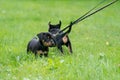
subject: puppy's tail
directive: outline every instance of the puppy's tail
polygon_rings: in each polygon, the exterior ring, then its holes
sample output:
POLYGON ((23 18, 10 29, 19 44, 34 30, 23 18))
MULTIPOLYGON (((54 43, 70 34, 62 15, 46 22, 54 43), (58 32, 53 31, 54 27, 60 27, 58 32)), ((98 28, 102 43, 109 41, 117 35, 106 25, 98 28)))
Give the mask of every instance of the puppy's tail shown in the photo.
POLYGON ((27 55, 29 51, 29 47, 30 43, 28 43, 27 48, 27 55))

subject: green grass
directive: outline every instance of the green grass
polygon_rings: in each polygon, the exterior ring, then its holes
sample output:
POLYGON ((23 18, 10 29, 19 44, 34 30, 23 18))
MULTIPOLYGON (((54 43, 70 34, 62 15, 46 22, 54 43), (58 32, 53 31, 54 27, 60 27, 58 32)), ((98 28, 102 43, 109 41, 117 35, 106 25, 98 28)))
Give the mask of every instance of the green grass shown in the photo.
MULTIPOLYGON (((58 1, 52 0, 54 1, 24 0, 1 0, 0 3, 0 80, 119 80, 120 78, 120 20, 119 16, 120 12, 120 1, 102 11, 77 24, 73 26, 72 31, 69 35, 69 36, 71 40, 74 53, 70 56, 68 50, 65 46, 64 49, 65 54, 62 56, 56 48, 50 48, 49 54, 49 58, 41 58, 35 59, 33 54, 27 56, 26 51, 26 47, 29 40, 38 33, 41 32, 46 32, 48 29, 48 22, 50 21, 55 24, 59 22, 59 20, 62 20, 62 28, 69 24, 70 22, 75 20, 93 7, 99 2, 95 0, 90 1, 84 0, 77 1, 72 0, 68 1, 58 1)), ((111 0, 104 2, 106 3, 110 1, 111 0)))

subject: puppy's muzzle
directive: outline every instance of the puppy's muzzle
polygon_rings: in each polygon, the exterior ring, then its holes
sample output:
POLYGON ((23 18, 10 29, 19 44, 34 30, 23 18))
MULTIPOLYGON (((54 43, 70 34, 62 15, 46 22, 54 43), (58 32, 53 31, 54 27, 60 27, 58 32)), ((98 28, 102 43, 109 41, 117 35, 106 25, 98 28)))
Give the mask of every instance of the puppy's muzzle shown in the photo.
POLYGON ((55 40, 53 38, 51 41, 51 46, 49 47, 53 46, 57 45, 56 44, 55 40))

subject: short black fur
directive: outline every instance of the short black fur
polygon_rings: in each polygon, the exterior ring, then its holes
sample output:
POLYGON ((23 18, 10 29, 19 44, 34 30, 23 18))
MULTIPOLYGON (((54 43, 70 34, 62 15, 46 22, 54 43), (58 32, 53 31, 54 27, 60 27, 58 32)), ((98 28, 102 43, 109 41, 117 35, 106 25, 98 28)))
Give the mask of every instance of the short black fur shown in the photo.
POLYGON ((42 32, 42 33, 37 34, 37 37, 35 37, 30 41, 29 42, 27 46, 27 53, 30 52, 34 53, 36 55, 34 56, 40 55, 40 58, 43 54, 46 58, 48 55, 49 48, 48 47, 55 45, 54 41, 55 42, 53 39, 51 34, 47 32, 46 34, 46 32, 42 32), (37 38, 38 36, 38 40, 37 38))
POLYGON ((65 45, 66 45, 66 48, 67 46, 71 54, 73 52, 72 49, 71 42, 68 36, 68 33, 70 33, 72 26, 72 21, 69 26, 70 26, 68 30, 66 32, 58 33, 62 30, 60 30, 61 25, 61 21, 59 21, 59 24, 56 24, 54 25, 49 22, 48 26, 49 24, 49 29, 48 30, 53 36, 55 40, 57 48, 63 53, 63 51, 62 46, 65 45))

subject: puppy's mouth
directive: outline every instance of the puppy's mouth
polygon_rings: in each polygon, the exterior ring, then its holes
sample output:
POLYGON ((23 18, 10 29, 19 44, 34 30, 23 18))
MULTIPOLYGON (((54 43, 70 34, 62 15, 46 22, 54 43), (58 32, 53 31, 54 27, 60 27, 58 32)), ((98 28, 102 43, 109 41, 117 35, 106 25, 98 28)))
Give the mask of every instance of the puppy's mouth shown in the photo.
POLYGON ((43 42, 43 45, 49 47, 55 46, 55 42, 53 40, 49 42, 43 42))

